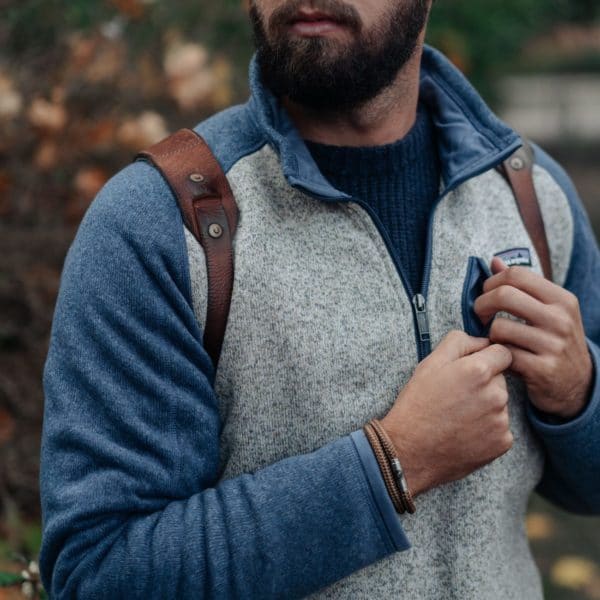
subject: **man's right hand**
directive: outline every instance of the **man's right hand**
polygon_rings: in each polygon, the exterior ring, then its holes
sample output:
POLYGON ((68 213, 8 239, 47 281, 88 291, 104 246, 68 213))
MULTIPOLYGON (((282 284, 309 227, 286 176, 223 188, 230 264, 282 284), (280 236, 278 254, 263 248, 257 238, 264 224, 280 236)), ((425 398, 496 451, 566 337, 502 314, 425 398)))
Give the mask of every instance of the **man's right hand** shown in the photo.
POLYGON ((472 337, 461 331, 452 331, 445 337, 431 354, 418 365, 411 379, 399 394, 392 409, 380 421, 396 447, 411 493, 415 496, 439 485, 461 479, 507 452, 512 447, 513 437, 509 427, 508 394, 504 371, 511 365, 512 357, 509 350, 498 344, 491 345, 489 339, 472 337))

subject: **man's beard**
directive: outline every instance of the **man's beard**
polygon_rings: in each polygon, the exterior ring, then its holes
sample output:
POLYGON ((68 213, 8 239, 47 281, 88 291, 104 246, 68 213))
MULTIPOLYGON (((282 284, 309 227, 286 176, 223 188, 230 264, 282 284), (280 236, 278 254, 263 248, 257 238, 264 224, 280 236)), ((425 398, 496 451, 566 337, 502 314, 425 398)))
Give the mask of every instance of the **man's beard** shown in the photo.
POLYGON ((414 54, 420 34, 426 23, 428 12, 428 0, 395 0, 390 11, 377 23, 365 32, 360 16, 354 7, 337 0, 315 0, 310 4, 311 8, 324 11, 349 29, 353 35, 353 41, 346 43, 324 37, 294 37, 289 32, 289 23, 301 7, 306 5, 306 0, 290 0, 274 11, 266 28, 262 21, 254 0, 250 0, 250 13, 258 59, 263 82, 276 96, 284 96, 305 107, 327 111, 351 110, 362 105, 394 82, 399 72, 414 54))

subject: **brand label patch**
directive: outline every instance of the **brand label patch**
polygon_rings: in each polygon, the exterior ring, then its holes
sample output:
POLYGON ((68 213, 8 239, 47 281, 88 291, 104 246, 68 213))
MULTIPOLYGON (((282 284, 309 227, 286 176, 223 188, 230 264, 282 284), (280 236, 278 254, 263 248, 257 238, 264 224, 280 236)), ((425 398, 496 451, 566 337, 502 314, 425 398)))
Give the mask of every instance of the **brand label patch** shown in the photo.
POLYGON ((527 248, 514 248, 512 249, 506 250, 495 254, 494 256, 501 258, 507 266, 532 266, 530 250, 527 248))

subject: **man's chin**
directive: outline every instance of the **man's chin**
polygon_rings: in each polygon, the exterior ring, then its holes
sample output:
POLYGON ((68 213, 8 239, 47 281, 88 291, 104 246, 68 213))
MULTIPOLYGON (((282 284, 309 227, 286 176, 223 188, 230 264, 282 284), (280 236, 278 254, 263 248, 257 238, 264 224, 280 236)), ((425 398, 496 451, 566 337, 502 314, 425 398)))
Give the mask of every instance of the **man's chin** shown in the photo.
POLYGON ((290 38, 286 51, 278 54, 288 65, 288 72, 293 73, 301 73, 307 69, 311 72, 318 69, 328 75, 335 70, 340 61, 343 61, 350 51, 350 45, 341 41, 336 40, 312 37, 314 38, 290 38))

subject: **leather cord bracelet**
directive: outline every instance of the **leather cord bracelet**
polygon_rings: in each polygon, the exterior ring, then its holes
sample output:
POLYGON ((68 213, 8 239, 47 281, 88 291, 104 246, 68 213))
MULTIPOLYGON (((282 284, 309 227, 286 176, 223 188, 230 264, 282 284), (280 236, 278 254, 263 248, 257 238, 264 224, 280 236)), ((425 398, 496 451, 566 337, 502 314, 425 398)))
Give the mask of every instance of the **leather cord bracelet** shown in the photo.
POLYGON ((386 456, 385 452, 377 434, 371 424, 368 423, 362 428, 372 448, 380 469, 385 484, 395 509, 399 513, 404 513, 405 509, 394 479, 394 476, 386 456))
POLYGON ((407 512, 411 514, 415 514, 416 508, 396 450, 389 436, 381 424, 377 419, 373 419, 363 427, 366 436, 372 446, 389 493, 397 512, 402 513, 407 512))

